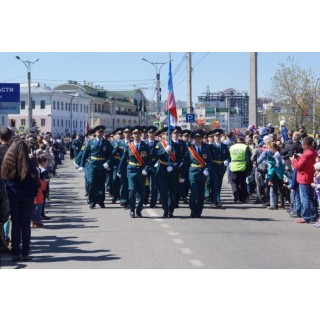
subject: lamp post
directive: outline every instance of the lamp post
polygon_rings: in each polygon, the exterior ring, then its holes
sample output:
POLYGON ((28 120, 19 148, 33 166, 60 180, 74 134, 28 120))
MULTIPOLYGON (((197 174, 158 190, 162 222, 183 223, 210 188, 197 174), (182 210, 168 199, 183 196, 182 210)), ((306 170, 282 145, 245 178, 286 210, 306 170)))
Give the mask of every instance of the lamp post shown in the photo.
POLYGON ((26 67, 28 72, 28 99, 29 103, 28 112, 28 122, 29 130, 31 129, 33 125, 32 118, 32 106, 31 87, 31 66, 36 63, 40 59, 34 60, 36 61, 23 60, 18 56, 16 56, 16 59, 20 60, 26 67))
POLYGON ((314 92, 313 107, 313 137, 315 137, 315 120, 316 102, 317 94, 316 96, 317 90, 318 80, 319 82, 320 78, 317 78, 316 83, 314 88, 314 92))
POLYGON ((144 58, 142 58, 140 59, 149 63, 155 67, 156 71, 156 81, 157 99, 157 115, 160 115, 160 94, 161 90, 160 85, 160 71, 163 66, 169 62, 163 62, 165 63, 159 62, 151 62, 148 60, 144 58))

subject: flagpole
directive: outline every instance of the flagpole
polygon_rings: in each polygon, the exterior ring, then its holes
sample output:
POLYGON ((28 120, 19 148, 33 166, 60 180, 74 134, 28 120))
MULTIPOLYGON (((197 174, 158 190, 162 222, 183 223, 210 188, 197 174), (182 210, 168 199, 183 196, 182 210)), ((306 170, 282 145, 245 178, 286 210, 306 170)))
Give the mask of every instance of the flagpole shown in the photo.
MULTIPOLYGON (((170 123, 170 108, 168 108, 168 145, 171 146, 171 137, 170 126, 171 128, 170 123)), ((172 78, 171 70, 171 53, 169 53, 169 79, 171 76, 172 78)), ((170 165, 170 151, 168 154, 168 168, 170 165)), ((171 82, 172 80, 172 79, 171 77, 171 82)))

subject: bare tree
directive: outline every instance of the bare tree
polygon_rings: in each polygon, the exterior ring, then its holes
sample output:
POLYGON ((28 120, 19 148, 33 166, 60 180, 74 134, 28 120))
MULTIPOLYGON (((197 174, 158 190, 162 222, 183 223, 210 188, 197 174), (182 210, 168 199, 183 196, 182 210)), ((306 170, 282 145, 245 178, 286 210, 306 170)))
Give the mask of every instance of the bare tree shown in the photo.
MULTIPOLYGON (((297 130, 302 126, 305 126, 310 133, 312 130, 313 113, 314 101, 317 101, 315 94, 318 91, 316 87, 317 83, 314 74, 311 69, 305 70, 298 65, 293 58, 289 57, 288 60, 288 65, 281 63, 279 69, 271 80, 272 84, 271 91, 269 92, 269 96, 279 108, 278 119, 285 119, 288 127, 297 130)), ((315 119, 320 117, 315 116, 315 119)))

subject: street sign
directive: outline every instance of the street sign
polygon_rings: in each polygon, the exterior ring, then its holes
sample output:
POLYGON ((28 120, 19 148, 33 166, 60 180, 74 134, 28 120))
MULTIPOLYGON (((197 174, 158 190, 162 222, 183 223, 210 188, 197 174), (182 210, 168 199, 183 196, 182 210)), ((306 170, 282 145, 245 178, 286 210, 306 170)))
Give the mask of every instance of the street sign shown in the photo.
POLYGON ((18 83, 0 83, 0 114, 20 114, 20 84, 18 83))
POLYGON ((195 121, 195 114, 187 113, 186 116, 186 122, 190 123, 194 123, 195 121))

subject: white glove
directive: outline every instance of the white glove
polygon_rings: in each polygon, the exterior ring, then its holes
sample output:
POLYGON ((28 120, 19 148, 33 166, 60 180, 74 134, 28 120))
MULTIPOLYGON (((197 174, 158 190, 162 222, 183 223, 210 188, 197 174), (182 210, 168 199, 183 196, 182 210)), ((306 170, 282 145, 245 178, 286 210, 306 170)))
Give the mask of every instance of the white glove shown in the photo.
POLYGON ((204 175, 207 176, 209 175, 208 169, 205 169, 203 172, 204 175))
POLYGON ((224 163, 225 166, 228 166, 228 160, 225 160, 224 163))
POLYGON ((147 171, 146 170, 142 170, 142 173, 145 177, 147 175, 147 171))
POLYGON ((84 170, 83 166, 82 168, 81 166, 78 170, 78 172, 83 172, 84 170))
POLYGON ((117 175, 120 179, 121 178, 121 174, 119 173, 117 173, 117 175))
POLYGON ((165 149, 166 152, 170 152, 172 150, 171 145, 168 145, 165 149))
POLYGON ((80 167, 77 165, 75 161, 74 162, 74 168, 77 169, 80 167))
POLYGON ((173 169, 173 167, 172 166, 168 166, 167 168, 167 172, 171 172, 173 169))
POLYGON ((107 162, 103 164, 103 167, 107 170, 109 168, 109 164, 107 162))
POLYGON ((154 166, 156 169, 159 165, 159 164, 158 161, 154 166))
POLYGON ((185 179, 180 178, 179 181, 179 183, 184 183, 185 181, 185 179))

